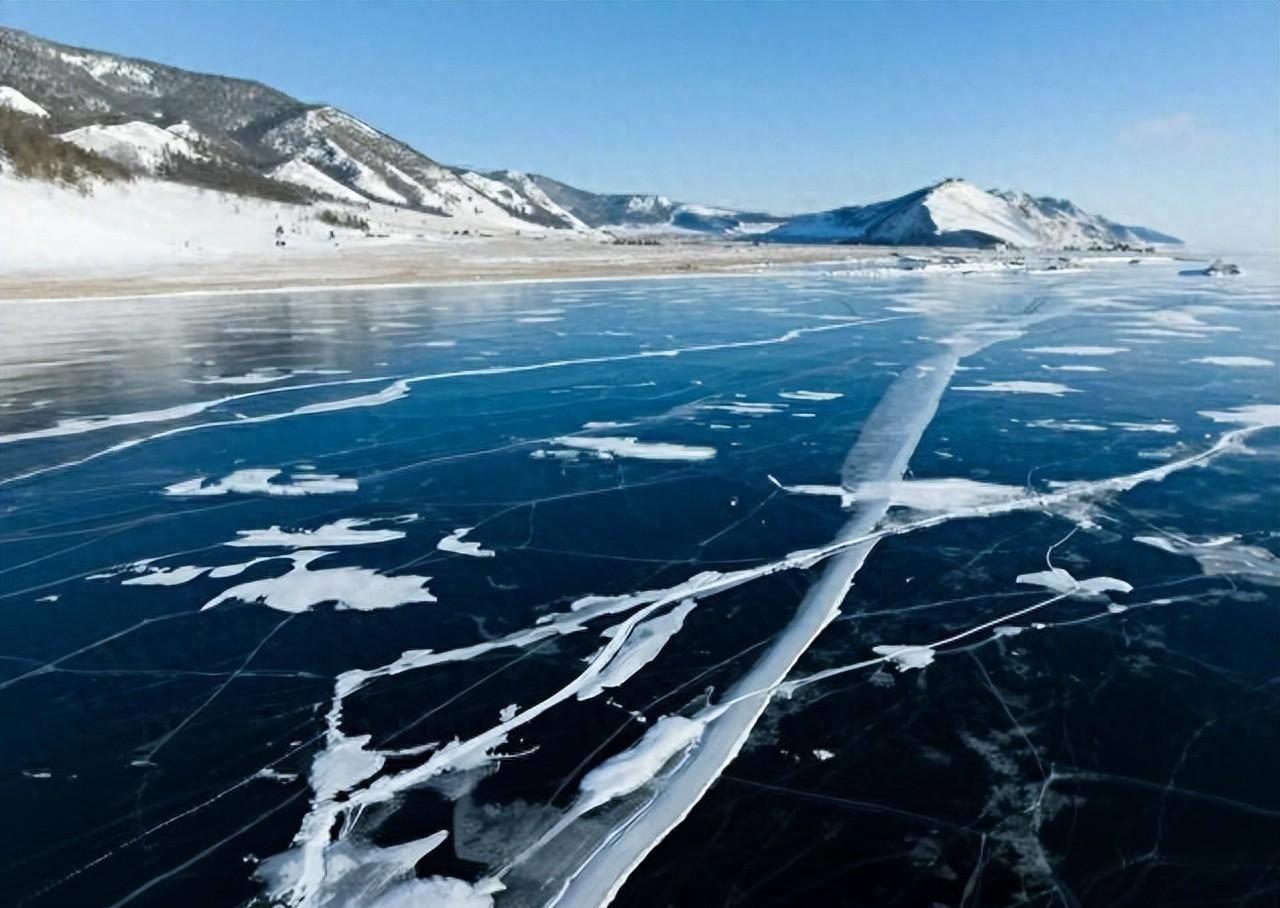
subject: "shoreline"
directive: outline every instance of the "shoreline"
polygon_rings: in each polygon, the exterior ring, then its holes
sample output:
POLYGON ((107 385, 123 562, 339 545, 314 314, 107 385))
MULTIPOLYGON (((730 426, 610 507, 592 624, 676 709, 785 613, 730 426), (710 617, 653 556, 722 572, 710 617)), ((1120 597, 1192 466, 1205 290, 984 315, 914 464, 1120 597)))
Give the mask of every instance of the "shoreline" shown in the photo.
POLYGON ((293 259, 255 259, 239 257, 191 263, 191 270, 183 272, 171 263, 110 271, 89 271, 65 276, 57 273, 0 274, 0 305, 175 298, 194 298, 237 294, 310 293, 330 291, 379 290, 507 284, 525 284, 695 277, 759 276, 794 265, 837 265, 860 259, 884 257, 895 250, 886 247, 813 245, 751 246, 688 242, 648 247, 610 246, 574 242, 552 250, 532 241, 495 240, 492 245, 476 243, 450 250, 412 244, 375 247, 329 258, 312 254, 293 259))
MULTIPOLYGON (((953 254, 982 257, 984 250, 827 244, 763 244, 675 241, 653 246, 621 246, 566 240, 549 247, 545 241, 505 237, 457 244, 399 242, 361 247, 357 244, 335 247, 331 255, 309 251, 295 256, 291 252, 268 257, 237 256, 186 262, 143 263, 114 270, 85 270, 70 274, 55 271, 0 274, 0 305, 196 298, 235 295, 302 294, 325 292, 631 280, 784 275, 797 266, 847 266, 897 255, 930 256, 953 254)), ((1174 260, 1201 259, 1186 250, 1164 253, 1174 260)))

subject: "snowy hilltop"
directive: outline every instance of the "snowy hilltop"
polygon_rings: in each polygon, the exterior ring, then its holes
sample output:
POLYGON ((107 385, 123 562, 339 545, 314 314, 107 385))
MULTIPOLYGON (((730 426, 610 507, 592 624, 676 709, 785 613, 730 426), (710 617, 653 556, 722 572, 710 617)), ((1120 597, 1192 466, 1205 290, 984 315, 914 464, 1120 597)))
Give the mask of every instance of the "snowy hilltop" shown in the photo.
POLYGON ((778 241, 927 246, 986 247, 1001 245, 1023 248, 1141 247, 1154 243, 1180 243, 1176 238, 1141 227, 1124 226, 1083 211, 1067 200, 1032 196, 1022 192, 985 191, 964 180, 952 178, 888 201, 798 216, 772 231, 767 238, 778 241))

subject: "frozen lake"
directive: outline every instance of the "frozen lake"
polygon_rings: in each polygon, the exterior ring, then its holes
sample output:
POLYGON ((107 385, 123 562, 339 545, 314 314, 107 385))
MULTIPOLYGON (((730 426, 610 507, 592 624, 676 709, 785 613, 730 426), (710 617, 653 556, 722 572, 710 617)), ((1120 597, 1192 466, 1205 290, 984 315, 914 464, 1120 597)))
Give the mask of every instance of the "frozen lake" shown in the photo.
POLYGON ((5 807, 0 889, 14 906, 336 906, 1011 905, 1275 904, 1280 833, 1280 293, 1270 272, 1220 280, 1180 275, 1178 262, 1094 263, 1086 272, 916 275, 793 273, 732 277, 261 294, 0 306, 0 789, 5 807))

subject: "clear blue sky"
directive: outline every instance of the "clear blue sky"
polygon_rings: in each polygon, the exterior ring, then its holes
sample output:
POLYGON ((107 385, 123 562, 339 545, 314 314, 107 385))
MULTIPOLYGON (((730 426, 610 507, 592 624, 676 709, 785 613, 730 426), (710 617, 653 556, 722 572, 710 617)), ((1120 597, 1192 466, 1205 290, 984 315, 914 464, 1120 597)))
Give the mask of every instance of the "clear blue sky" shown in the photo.
POLYGON ((580 3, 66 3, 2 1, 0 22, 61 41, 265 82, 305 100, 336 104, 444 162, 537 171, 595 190, 659 192, 684 200, 793 212, 895 196, 943 176, 962 175, 978 183, 1066 197, 1115 219, 1165 229, 1202 244, 1274 246, 1280 241, 1280 8, 1275 2, 890 4, 580 3))

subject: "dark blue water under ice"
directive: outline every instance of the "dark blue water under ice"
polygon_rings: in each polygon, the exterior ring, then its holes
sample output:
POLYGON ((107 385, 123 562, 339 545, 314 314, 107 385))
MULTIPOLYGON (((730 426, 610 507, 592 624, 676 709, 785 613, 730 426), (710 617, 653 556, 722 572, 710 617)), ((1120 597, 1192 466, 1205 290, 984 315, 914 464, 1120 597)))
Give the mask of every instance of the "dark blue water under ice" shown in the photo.
POLYGON ((1086 272, 1054 274, 833 275, 815 271, 731 277, 269 293, 0 306, 0 903, 16 906, 467 905, 614 905, 1031 906, 1277 905, 1280 895, 1280 428, 1280 297, 1271 272, 1224 280, 1179 275, 1182 263, 1093 263, 1086 272), (1069 577, 1061 590, 1017 578, 1054 568, 1069 577), (814 640, 800 638, 797 615, 817 604, 814 640), (903 479, 881 458, 906 457, 903 479))

